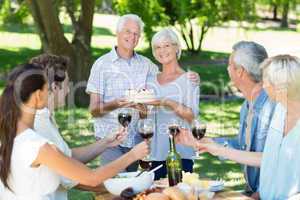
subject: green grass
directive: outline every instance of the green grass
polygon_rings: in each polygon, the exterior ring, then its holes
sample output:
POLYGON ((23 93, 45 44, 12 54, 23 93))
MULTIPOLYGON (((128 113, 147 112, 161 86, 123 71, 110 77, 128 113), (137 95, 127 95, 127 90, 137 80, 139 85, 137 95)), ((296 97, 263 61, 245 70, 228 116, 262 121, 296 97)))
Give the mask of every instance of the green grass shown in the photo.
MULTIPOLYGON (((234 136, 237 132, 239 117, 239 110, 242 102, 240 99, 235 101, 226 102, 214 101, 202 101, 200 106, 201 112, 201 118, 205 119, 208 123, 208 133, 212 136, 234 136)), ((55 116, 60 129, 60 131, 64 138, 71 147, 76 147, 94 142, 93 131, 91 117, 87 109, 81 108, 79 109, 63 109, 57 112, 55 116)), ((221 161, 214 157, 207 154, 203 154, 200 160, 195 165, 195 172, 199 173, 199 176, 213 179, 220 178, 224 179, 226 182, 226 186, 232 189, 238 190, 243 188, 245 182, 244 181, 240 165, 237 164, 231 161, 221 161)), ((71 200, 88 200, 93 198, 94 194, 89 192, 84 192, 74 189, 72 189, 69 194, 71 200)), ((88 164, 91 168, 97 167, 100 163, 98 159, 97 159, 88 164)))
POLYGON ((0 73, 7 73, 13 68, 17 65, 26 62, 32 57, 42 52, 39 51, 41 50, 37 50, 28 48, 0 48, 0 73))
MULTIPOLYGON (((36 28, 33 24, 13 24, 9 23, 11 24, 3 24, 0 26, 0 30, 1 32, 20 33, 37 33, 36 28)), ((101 27, 94 27, 93 30, 93 35, 111 36, 115 36, 114 35, 109 29, 101 27)), ((63 24, 63 31, 66 33, 73 33, 73 27, 69 24, 63 24)))

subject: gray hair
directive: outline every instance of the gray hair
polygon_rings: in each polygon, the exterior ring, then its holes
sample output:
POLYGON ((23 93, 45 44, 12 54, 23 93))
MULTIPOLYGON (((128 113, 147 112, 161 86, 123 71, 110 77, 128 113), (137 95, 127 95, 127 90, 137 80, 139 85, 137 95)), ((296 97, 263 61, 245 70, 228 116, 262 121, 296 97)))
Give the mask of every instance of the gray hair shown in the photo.
POLYGON ((300 100, 300 59, 294 56, 286 55, 277 55, 279 56, 272 57, 264 61, 260 66, 263 71, 264 79, 264 81, 267 80, 274 86, 278 89, 280 88, 285 89, 286 87, 288 96, 291 99, 295 99, 300 100))
POLYGON ((252 79, 256 82, 261 82, 262 78, 262 71, 260 67, 259 66, 268 56, 268 55, 264 47, 254 42, 246 41, 240 41, 233 46, 234 53, 233 54, 233 61, 237 67, 242 67, 248 72, 252 79))
POLYGON ((177 54, 176 52, 177 58, 178 59, 179 59, 181 55, 182 50, 181 47, 179 39, 176 33, 170 28, 164 28, 155 34, 152 38, 151 42, 152 50, 154 57, 156 56, 154 50, 156 45, 163 41, 168 41, 172 43, 172 44, 177 46, 178 50, 177 54))
POLYGON ((141 34, 143 31, 144 26, 144 22, 142 20, 138 15, 132 14, 127 14, 122 16, 121 16, 118 21, 117 24, 116 30, 117 32, 121 32, 124 27, 124 25, 126 22, 130 20, 136 22, 138 25, 140 29, 141 34))

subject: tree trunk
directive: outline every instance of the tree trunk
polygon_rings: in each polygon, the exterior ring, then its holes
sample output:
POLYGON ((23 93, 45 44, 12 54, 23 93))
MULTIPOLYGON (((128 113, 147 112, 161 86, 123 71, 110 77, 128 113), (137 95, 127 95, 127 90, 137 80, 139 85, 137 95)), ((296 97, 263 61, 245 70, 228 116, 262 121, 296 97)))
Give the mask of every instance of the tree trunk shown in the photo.
POLYGON ((273 4, 273 20, 276 21, 278 20, 278 8, 277 4, 273 4))
POLYGON ((284 28, 288 28, 288 19, 289 5, 289 1, 285 1, 283 5, 283 10, 281 23, 281 27, 284 28))
POLYGON ((198 53, 201 52, 202 48, 202 46, 205 35, 209 29, 209 27, 204 25, 201 27, 201 32, 199 41, 199 45, 197 51, 198 53))
POLYGON ((191 43, 192 52, 194 53, 195 49, 194 36, 193 30, 193 26, 191 20, 187 21, 189 22, 189 27, 190 25, 189 32, 189 36, 191 43))
POLYGON ((185 32, 186 30, 186 26, 181 24, 180 23, 180 27, 179 30, 183 39, 184 39, 185 44, 186 44, 188 52, 189 51, 191 51, 191 47, 190 44, 189 39, 186 35, 185 32))
POLYGON ((68 10, 75 32, 71 44, 64 35, 61 23, 60 23, 57 11, 52 0, 27 0, 29 6, 40 36, 43 51, 54 54, 67 56, 70 58, 71 64, 69 71, 72 86, 70 96, 73 97, 69 103, 76 105, 80 105, 84 106, 88 105, 88 97, 84 92, 90 69, 92 63, 91 52, 91 46, 92 26, 95 2, 95 0, 81 0, 81 12, 78 20, 75 19, 73 9, 68 10))

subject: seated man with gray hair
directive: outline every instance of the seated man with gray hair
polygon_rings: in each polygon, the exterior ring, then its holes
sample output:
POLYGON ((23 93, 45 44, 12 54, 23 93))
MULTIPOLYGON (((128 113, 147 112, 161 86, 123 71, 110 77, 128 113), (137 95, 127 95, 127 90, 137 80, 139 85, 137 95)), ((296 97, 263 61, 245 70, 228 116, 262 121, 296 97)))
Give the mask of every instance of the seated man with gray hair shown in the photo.
MULTIPOLYGON (((266 92, 262 86, 262 71, 260 65, 268 56, 264 47, 254 42, 243 41, 236 43, 233 47, 233 51, 229 59, 228 70, 230 78, 233 83, 244 96, 245 100, 240 111, 240 124, 239 133, 236 138, 232 139, 224 138, 216 138, 215 141, 229 147, 239 150, 255 152, 263 152, 268 129, 269 129, 270 123, 275 107, 275 103, 271 101, 266 92)), ((245 165, 243 168, 247 186, 246 191, 249 194, 256 192, 259 186, 259 179, 260 169, 258 168, 245 165)))
MULTIPOLYGON (((204 152, 206 151, 214 155, 233 160, 239 163, 245 163, 241 157, 239 152, 263 152, 267 134, 273 114, 275 106, 275 104, 268 96, 262 85, 262 70, 259 65, 268 57, 264 47, 254 42, 241 41, 233 46, 233 51, 229 58, 228 71, 230 78, 233 83, 245 97, 245 100, 240 111, 240 125, 239 132, 236 138, 218 138, 212 139, 208 138, 204 138, 197 143, 190 134, 185 133, 186 131, 182 130, 176 141, 180 143, 192 146, 204 152), (213 150, 218 149, 218 151, 213 150)), ((249 165, 244 165, 244 174, 247 186, 246 190, 246 194, 250 195, 254 198, 258 196, 260 169, 257 167, 252 167, 249 165)), ((250 156, 247 160, 256 159, 250 156)), ((253 154, 245 154, 249 155, 253 154)))

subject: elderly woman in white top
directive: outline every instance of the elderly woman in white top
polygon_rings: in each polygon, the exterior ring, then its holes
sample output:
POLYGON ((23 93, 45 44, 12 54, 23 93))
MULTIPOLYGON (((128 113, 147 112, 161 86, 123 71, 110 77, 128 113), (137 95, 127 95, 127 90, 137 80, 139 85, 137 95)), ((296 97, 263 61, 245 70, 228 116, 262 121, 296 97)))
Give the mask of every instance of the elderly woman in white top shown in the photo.
MULTIPOLYGON (((167 175, 165 161, 169 150, 168 129, 168 125, 172 124, 175 121, 182 126, 189 127, 189 123, 198 115, 199 109, 199 86, 192 83, 189 79, 186 72, 181 67, 178 62, 181 54, 181 48, 179 40, 175 32, 168 28, 166 28, 155 34, 152 39, 152 48, 154 56, 159 63, 162 64, 162 72, 155 76, 150 78, 147 82, 147 87, 153 89, 156 95, 159 100, 149 103, 155 106, 155 110, 154 115, 156 127, 151 147, 152 168, 153 168, 163 163, 164 167, 157 171, 154 178, 158 179, 167 175)), ((177 145, 177 152, 181 155, 183 170, 185 171, 192 172, 193 168, 193 162, 191 158, 195 154, 192 148, 180 145, 177 145)))

